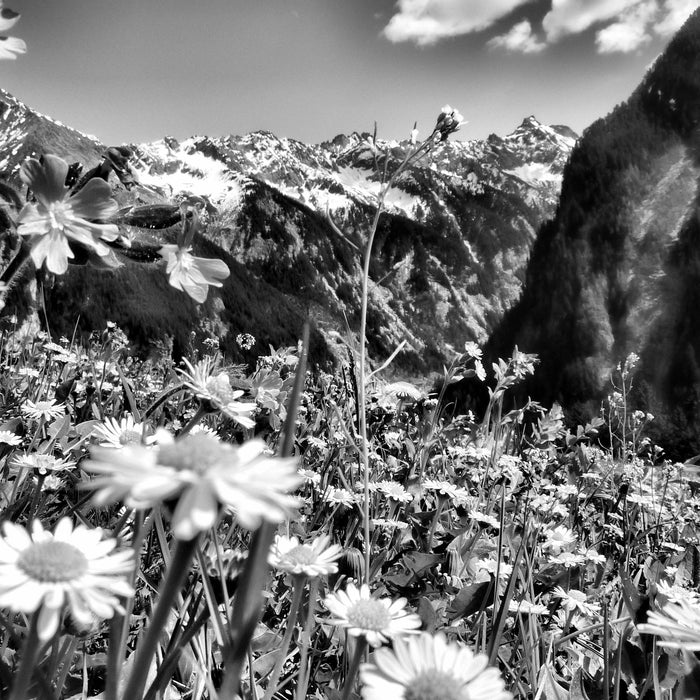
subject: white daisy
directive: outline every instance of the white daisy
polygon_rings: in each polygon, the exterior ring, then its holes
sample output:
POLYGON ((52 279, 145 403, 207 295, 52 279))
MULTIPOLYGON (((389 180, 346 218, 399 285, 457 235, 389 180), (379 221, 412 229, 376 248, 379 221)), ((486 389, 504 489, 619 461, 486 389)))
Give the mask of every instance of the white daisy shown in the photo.
POLYGON ((38 421, 42 419, 48 422, 65 414, 65 404, 61 403, 57 404, 55 400, 52 399, 47 401, 40 401, 34 402, 30 400, 25 401, 20 410, 27 418, 38 421))
POLYGON ((393 481, 381 481, 377 483, 377 490, 381 492, 393 500, 400 502, 407 503, 413 500, 413 495, 406 491, 406 490, 400 483, 393 481))
POLYGON ((22 443, 22 438, 18 435, 11 431, 7 430, 0 430, 0 444, 6 444, 12 446, 16 446, 22 443))
POLYGON ((374 654, 371 663, 363 664, 360 670, 363 700, 510 700, 513 696, 506 691, 504 682, 498 669, 488 666, 488 657, 484 654, 475 654, 466 646, 456 643, 449 643, 441 633, 434 636, 423 633, 418 636, 394 640, 393 650, 379 649, 374 654))
POLYGON ((407 599, 403 598, 396 599, 372 597, 368 586, 364 584, 358 589, 353 583, 349 583, 345 590, 327 596, 322 602, 333 616, 328 622, 344 627, 351 636, 363 636, 371 646, 376 647, 398 635, 414 631, 421 626, 421 620, 419 616, 406 610, 407 599))
POLYGON ((580 591, 573 589, 566 592, 561 586, 556 586, 553 593, 554 597, 561 599, 563 607, 569 612, 573 612, 577 611, 587 616, 592 616, 600 613, 601 609, 600 604, 587 602, 587 595, 580 591))
POLYGON ((97 439, 102 441, 98 444, 103 447, 117 448, 118 449, 131 444, 151 443, 156 439, 152 436, 146 438, 146 427, 144 423, 140 422, 135 422, 133 416, 127 413, 121 420, 111 417, 105 419, 104 423, 95 427, 93 434, 97 439))
POLYGON ((28 453, 15 457, 12 461, 12 466, 25 469, 36 469, 42 475, 52 472, 58 472, 72 469, 77 463, 64 458, 58 458, 50 454, 28 453))
POLYGON ((256 425, 250 416, 257 408, 257 404, 253 402, 242 402, 237 400, 245 393, 241 390, 233 390, 227 373, 222 371, 214 375, 214 359, 206 357, 193 366, 188 360, 184 360, 188 371, 178 370, 183 377, 185 385, 192 390, 201 401, 208 402, 213 410, 218 410, 241 425, 246 428, 252 428, 256 425))
POLYGON ((131 508, 144 509, 174 498, 179 498, 173 514, 173 532, 178 539, 189 540, 213 526, 217 520, 220 506, 233 512, 241 526, 255 530, 262 521, 279 522, 290 516, 299 500, 287 494, 301 483, 293 458, 269 457, 264 441, 255 439, 238 446, 220 442, 216 437, 201 433, 174 440, 167 432, 158 433, 159 446, 129 445, 120 450, 95 447, 92 452, 94 457, 82 464, 84 470, 100 475, 85 487, 96 490, 95 502, 100 505, 122 500, 131 508))
POLYGON ((3 526, 4 537, 0 537, 0 607, 6 607, 16 612, 32 613, 39 609, 38 626, 39 638, 43 641, 50 639, 57 631, 62 613, 66 607, 73 619, 88 625, 95 615, 101 619, 110 619, 115 611, 122 612, 118 596, 130 596, 133 592, 126 579, 133 566, 131 549, 114 552, 118 542, 114 539, 102 540, 103 532, 100 528, 90 529, 81 525, 74 527, 68 518, 63 518, 57 525, 53 534, 44 530, 38 521, 34 521, 32 533, 8 521, 3 526))
POLYGON ((268 560, 274 568, 296 575, 304 575, 310 578, 337 572, 338 568, 335 562, 342 555, 342 549, 337 543, 329 546, 330 537, 326 535, 321 536, 306 544, 300 544, 297 537, 289 537, 277 535, 271 549, 268 560))
POLYGON ((569 549, 572 544, 576 541, 576 537, 573 532, 564 526, 560 525, 552 529, 546 533, 546 539, 543 545, 544 549, 555 555, 560 553, 565 550, 569 549))

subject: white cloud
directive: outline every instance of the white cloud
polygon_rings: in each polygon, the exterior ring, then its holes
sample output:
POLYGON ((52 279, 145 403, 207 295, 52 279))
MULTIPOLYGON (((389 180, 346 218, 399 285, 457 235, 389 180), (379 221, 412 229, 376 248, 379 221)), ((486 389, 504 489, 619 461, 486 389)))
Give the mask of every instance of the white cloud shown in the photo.
POLYGON ((630 53, 651 40, 650 26, 658 14, 659 8, 656 0, 646 0, 621 14, 617 21, 598 31, 596 35, 596 44, 599 53, 610 53, 617 52, 630 53))
POLYGON ((412 41, 422 46, 433 44, 442 39, 480 31, 487 28, 518 7, 532 2, 535 0, 398 0, 397 11, 383 30, 383 35, 392 42, 412 41))
POLYGON ((695 11, 700 5, 699 0, 666 0, 663 9, 663 15, 661 20, 657 22, 654 29, 658 35, 665 36, 670 35, 676 32, 683 24, 693 11, 695 11))
POLYGON ((513 26, 507 33, 493 38, 486 43, 491 48, 502 48, 508 51, 526 53, 538 53, 542 51, 546 48, 546 44, 540 41, 532 31, 532 25, 527 19, 513 26))
POLYGON ((617 18, 621 13, 639 4, 639 0, 552 0, 552 10, 547 13, 543 20, 543 27, 550 42, 556 41, 567 35, 580 33, 594 25, 617 18))

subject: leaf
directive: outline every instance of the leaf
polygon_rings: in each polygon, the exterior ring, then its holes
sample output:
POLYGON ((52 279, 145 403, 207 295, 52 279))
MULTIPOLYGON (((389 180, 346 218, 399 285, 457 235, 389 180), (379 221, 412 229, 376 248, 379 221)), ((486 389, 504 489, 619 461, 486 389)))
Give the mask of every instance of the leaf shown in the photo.
POLYGON ((422 623, 422 629, 431 634, 435 631, 438 620, 437 614, 434 608, 428 599, 424 596, 420 598, 418 606, 418 615, 420 616, 422 623))
POLYGON ((490 580, 472 584, 461 589, 447 608, 447 612, 448 620, 452 621, 458 618, 466 617, 478 611, 492 602, 493 598, 493 588, 494 580, 492 576, 490 580))
POLYGON ((403 556, 402 562, 410 572, 417 576, 419 575, 437 563, 443 560, 443 555, 429 554, 417 552, 414 552, 403 556))
POLYGON ((538 685, 537 696, 543 700, 569 700, 569 691, 556 681, 555 676, 550 664, 547 664, 541 668, 538 679, 538 685))

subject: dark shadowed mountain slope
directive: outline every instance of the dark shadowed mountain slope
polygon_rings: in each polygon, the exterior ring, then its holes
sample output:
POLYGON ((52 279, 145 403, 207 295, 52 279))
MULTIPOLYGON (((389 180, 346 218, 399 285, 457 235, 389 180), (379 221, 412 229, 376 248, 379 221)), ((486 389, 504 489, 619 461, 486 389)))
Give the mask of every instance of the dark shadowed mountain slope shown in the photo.
POLYGON ((574 150, 565 169, 560 203, 555 218, 541 227, 529 261, 522 298, 505 316, 488 342, 488 357, 507 356, 515 344, 523 351, 537 353, 541 361, 537 373, 523 391, 548 404, 557 399, 574 412, 597 413, 600 399, 611 390, 610 379, 615 366, 633 351, 641 356, 636 382, 636 399, 658 416, 654 425, 665 443, 698 452, 700 380, 700 230, 698 184, 700 173, 700 11, 696 11, 654 64, 630 99, 587 129, 574 150))
MULTIPOLYGON (((294 341, 304 317, 311 315, 327 348, 333 348, 338 338, 358 326, 361 247, 374 211, 374 198, 379 185, 368 135, 339 136, 327 143, 309 145, 261 131, 241 137, 170 139, 134 146, 133 165, 142 185, 128 192, 114 182, 115 195, 122 205, 178 201, 192 193, 210 201, 205 242, 206 254, 225 258, 233 276, 200 307, 167 286, 157 265, 130 263, 113 274, 79 269, 56 281, 49 297, 57 324, 71 329, 77 318, 69 299, 80 305, 81 324, 98 324, 102 314, 142 340, 172 335, 178 348, 187 343, 192 327, 213 321, 226 349, 237 353, 233 340, 239 332, 253 333, 264 346, 294 341), (332 231, 327 212, 344 232, 344 239, 332 231), (130 310, 137 298, 142 308, 130 310)), ((405 338, 409 345, 396 362, 408 373, 435 369, 467 340, 482 341, 519 296, 525 267, 538 225, 554 213, 563 170, 576 138, 566 127, 546 127, 530 116, 511 134, 503 138, 493 135, 484 141, 448 142, 399 181, 387 195, 387 212, 380 222, 371 274, 373 282, 369 307, 370 350, 376 360, 387 356, 405 338)), ((1 173, 16 183, 19 165, 27 155, 51 152, 91 168, 104 148, 96 141, 37 114, 4 92, 0 94, 1 173)), ((407 142, 381 142, 396 160, 406 152, 407 142)))

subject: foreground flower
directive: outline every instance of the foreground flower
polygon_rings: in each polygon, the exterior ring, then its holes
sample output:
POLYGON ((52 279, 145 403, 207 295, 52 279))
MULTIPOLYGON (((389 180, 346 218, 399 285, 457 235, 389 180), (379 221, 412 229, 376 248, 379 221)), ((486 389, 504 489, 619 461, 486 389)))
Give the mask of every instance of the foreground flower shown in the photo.
POLYGON ((338 568, 335 562, 342 554, 342 548, 336 544, 328 546, 331 538, 327 535, 320 536, 307 544, 300 544, 298 538, 277 535, 272 546, 269 557, 269 563, 276 569, 295 575, 304 575, 310 578, 337 572, 338 568))
POLYGON ((700 651, 700 606, 691 604, 683 600, 678 605, 669 603, 663 607, 661 612, 649 612, 646 624, 637 625, 639 632, 658 636, 662 638, 658 643, 662 646, 669 648, 678 648, 688 651, 700 651))
MULTIPOLYGON (((0 60, 15 60, 18 54, 24 54, 26 51, 26 45, 23 40, 13 37, 0 36, 0 60)), ((0 31, 5 31, 13 27, 20 18, 20 14, 8 8, 3 8, 1 1, 0 4, 0 31)))
POLYGON ((372 663, 363 664, 359 672, 362 685, 362 699, 367 700, 471 700, 510 700, 513 696, 505 690, 505 685, 498 669, 488 666, 488 657, 484 654, 475 654, 467 647, 457 643, 448 643, 442 634, 433 636, 423 633, 418 636, 394 640, 393 650, 379 649, 374 654, 372 663))
POLYGON ((394 599, 372 597, 368 586, 364 584, 358 589, 353 583, 349 583, 345 590, 327 596, 323 603, 333 616, 328 622, 345 628, 350 636, 363 636, 371 646, 377 647, 398 635, 412 632, 421 626, 420 616, 405 610, 406 598, 394 599))
POLYGON ((93 251, 99 256, 104 257, 110 253, 110 249, 103 241, 115 241, 118 235, 117 225, 92 223, 89 219, 107 219, 117 211, 116 201, 111 198, 111 188, 102 178, 92 178, 75 196, 69 197, 69 188, 64 184, 69 167, 65 160, 53 155, 44 155, 41 161, 30 158, 21 166, 20 175, 23 183, 32 190, 37 202, 26 204, 20 213, 18 221, 18 234, 30 238, 32 259, 37 269, 46 261, 47 269, 56 274, 66 273, 69 258, 76 257, 70 244, 79 244, 93 251))
POLYGON ((221 508, 232 512, 243 527, 255 530, 263 520, 277 524, 290 516, 299 501, 287 493, 303 482, 297 472, 295 459, 272 457, 266 454, 266 444, 261 440, 251 440, 239 446, 220 442, 216 437, 202 433, 175 440, 166 431, 158 434, 158 447, 129 445, 120 450, 93 447, 93 458, 82 464, 84 470, 100 475, 85 486, 96 491, 95 502, 100 505, 123 500, 128 507, 139 509, 151 507, 168 500, 177 498, 172 524, 175 537, 189 541, 216 523, 221 508))
POLYGON ((63 612, 66 608, 74 620, 89 625, 95 616, 101 619, 110 619, 115 611, 122 612, 118 596, 130 596, 133 592, 126 579, 133 566, 131 550, 114 551, 118 542, 114 539, 102 540, 103 531, 99 528, 91 529, 81 525, 74 527, 68 518, 63 518, 57 525, 53 534, 44 530, 39 522, 35 520, 31 534, 20 526, 7 522, 3 526, 4 537, 0 537, 0 607, 6 607, 16 612, 31 613, 39 609, 38 626, 39 638, 45 642, 56 633, 63 612))
POLYGON ((230 273, 228 266, 221 260, 196 257, 191 254, 192 247, 182 248, 175 244, 169 244, 161 247, 157 253, 166 261, 166 271, 169 276, 169 284, 179 290, 185 292, 198 303, 203 303, 207 298, 209 286, 222 287, 222 281, 228 277, 230 273))
POLYGON ((183 377, 185 385, 194 392, 199 399, 210 404, 212 410, 218 410, 241 425, 246 428, 252 428, 256 425, 250 416, 257 408, 257 404, 252 402, 242 402, 237 400, 245 393, 241 390, 233 390, 228 375, 224 370, 214 375, 214 361, 208 357, 192 365, 187 359, 183 359, 188 371, 178 370, 183 377))
POLYGON ((442 109, 440 114, 438 115, 436 124, 433 134, 439 134, 442 141, 446 141, 450 134, 456 132, 459 128, 465 124, 463 117, 459 111, 447 104, 442 109))

